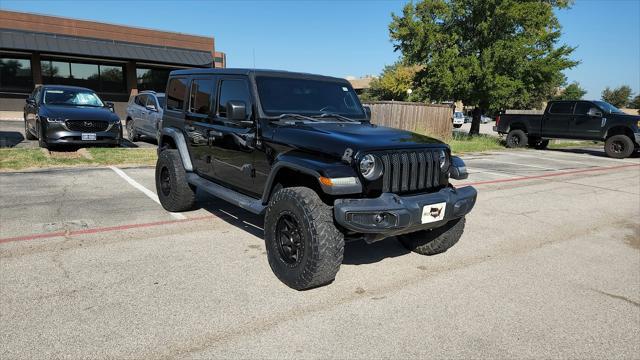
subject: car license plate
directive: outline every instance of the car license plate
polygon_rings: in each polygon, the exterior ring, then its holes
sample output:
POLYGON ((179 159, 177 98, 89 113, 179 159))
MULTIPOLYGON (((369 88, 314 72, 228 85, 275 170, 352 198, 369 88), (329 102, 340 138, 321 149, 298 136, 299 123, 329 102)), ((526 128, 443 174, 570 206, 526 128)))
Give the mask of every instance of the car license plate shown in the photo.
POLYGON ((96 134, 94 133, 82 133, 81 138, 83 141, 90 140, 96 140, 96 134))
POLYGON ((446 202, 442 202, 444 203, 439 203, 427 205, 423 207, 422 216, 422 224, 436 222, 444 219, 446 207, 446 202))

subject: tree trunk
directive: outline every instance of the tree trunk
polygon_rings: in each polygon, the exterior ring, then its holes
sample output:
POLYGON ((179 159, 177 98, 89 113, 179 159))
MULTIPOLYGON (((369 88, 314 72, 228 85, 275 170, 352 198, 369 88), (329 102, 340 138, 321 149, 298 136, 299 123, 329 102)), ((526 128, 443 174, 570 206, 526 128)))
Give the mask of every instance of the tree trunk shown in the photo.
POLYGON ((473 111, 473 114, 471 126, 470 130, 469 135, 479 135, 480 133, 480 123, 482 112, 481 108, 478 106, 476 106, 473 111))

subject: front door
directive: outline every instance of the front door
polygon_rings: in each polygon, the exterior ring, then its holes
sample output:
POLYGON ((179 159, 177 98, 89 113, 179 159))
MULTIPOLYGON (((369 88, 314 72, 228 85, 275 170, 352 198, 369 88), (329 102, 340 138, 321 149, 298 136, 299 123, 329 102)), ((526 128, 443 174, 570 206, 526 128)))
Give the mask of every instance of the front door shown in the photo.
POLYGON ((596 108, 599 112, 603 112, 590 102, 584 101, 578 101, 575 107, 574 116, 570 124, 569 134, 574 137, 582 139, 600 139, 603 126, 603 121, 601 117, 592 116, 588 115, 590 108, 596 108))
POLYGON ((250 195, 259 195, 254 186, 255 171, 254 166, 255 139, 256 129, 252 111, 253 103, 247 77, 237 76, 221 76, 218 81, 218 90, 215 115, 211 133, 212 145, 214 156, 214 167, 215 177, 217 181, 228 185, 250 195), (227 104, 230 101, 245 103, 246 115, 245 120, 234 120, 227 118, 227 104))
POLYGON ((542 127, 542 137, 566 137, 568 134, 569 123, 573 116, 573 109, 575 102, 568 102, 556 102, 551 104, 546 114, 544 115, 542 127))

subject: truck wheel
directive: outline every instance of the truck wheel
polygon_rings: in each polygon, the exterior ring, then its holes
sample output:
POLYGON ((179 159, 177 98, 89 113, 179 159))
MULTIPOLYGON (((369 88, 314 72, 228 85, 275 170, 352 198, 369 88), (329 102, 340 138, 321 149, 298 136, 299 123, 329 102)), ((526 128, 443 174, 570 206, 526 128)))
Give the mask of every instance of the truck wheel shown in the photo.
POLYGON ((605 151, 607 155, 612 158, 616 158, 620 159, 625 158, 630 156, 634 150, 634 143, 628 136, 620 134, 622 135, 615 135, 608 138, 605 143, 605 151))
POLYGON ((187 182, 186 175, 178 150, 172 149, 168 149, 160 152, 157 162, 155 176, 157 194, 161 204, 166 210, 173 212, 179 212, 188 210, 194 207, 196 189, 187 182))
POLYGON ((507 134, 506 141, 506 146, 509 148, 516 148, 525 146, 528 142, 527 134, 522 130, 518 129, 514 129, 516 130, 512 130, 507 134))
POLYGON ((269 265, 276 276, 289 287, 298 290, 303 290, 326 284, 333 281, 343 260, 344 246, 344 235, 334 226, 332 208, 324 203, 313 190, 305 187, 283 188, 273 195, 266 212, 264 223, 265 242, 269 265))
POLYGON ((542 150, 546 149, 549 143, 549 140, 547 139, 533 138, 529 138, 528 143, 529 146, 536 149, 542 150))
POLYGON ((451 247, 458 242, 463 233, 465 225, 465 217, 450 221, 442 227, 428 230, 424 230, 413 233, 398 236, 398 240, 409 250, 422 255, 434 255, 442 253, 446 251, 451 247))

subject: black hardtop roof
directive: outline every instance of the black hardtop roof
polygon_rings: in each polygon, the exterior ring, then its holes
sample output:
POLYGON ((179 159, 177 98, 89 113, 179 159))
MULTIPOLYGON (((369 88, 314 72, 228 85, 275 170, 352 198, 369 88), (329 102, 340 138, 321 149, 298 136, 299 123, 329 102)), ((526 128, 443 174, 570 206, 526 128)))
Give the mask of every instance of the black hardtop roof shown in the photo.
POLYGON ((171 71, 170 76, 189 75, 209 74, 212 75, 243 75, 247 76, 252 75, 276 76, 291 77, 309 79, 320 79, 332 81, 348 82, 346 79, 321 75, 297 72, 292 72, 281 70, 260 69, 238 68, 193 68, 191 69, 184 69, 171 71))

